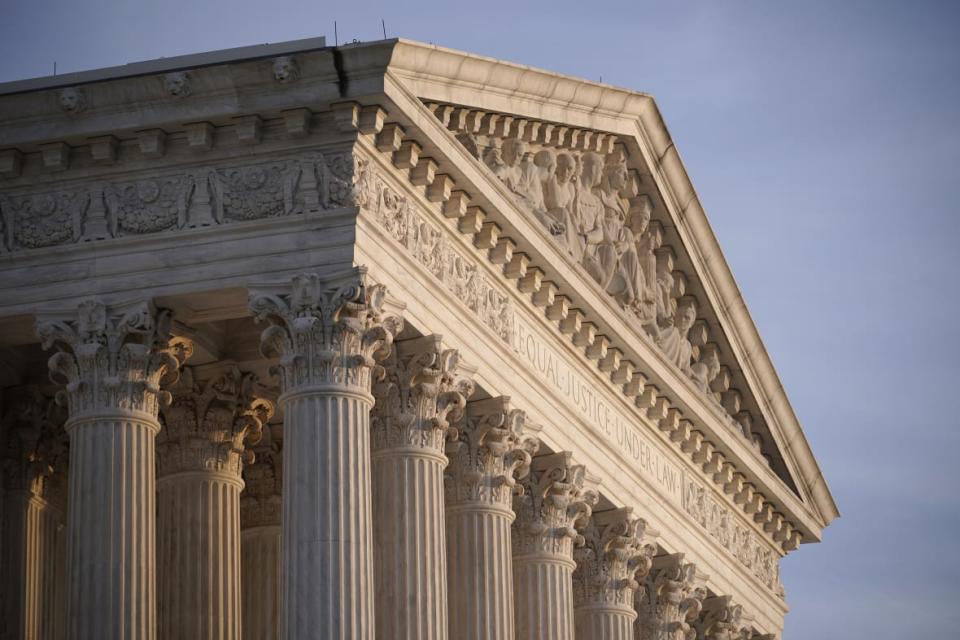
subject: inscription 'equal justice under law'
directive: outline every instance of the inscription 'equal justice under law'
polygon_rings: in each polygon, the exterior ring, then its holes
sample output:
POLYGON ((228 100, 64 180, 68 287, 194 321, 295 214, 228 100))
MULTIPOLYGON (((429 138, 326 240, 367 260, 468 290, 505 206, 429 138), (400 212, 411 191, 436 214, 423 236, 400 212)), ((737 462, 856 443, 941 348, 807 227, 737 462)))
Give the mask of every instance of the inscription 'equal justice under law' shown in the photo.
POLYGON ((642 425, 630 420, 612 406, 595 388, 576 372, 567 359, 556 353, 525 325, 519 316, 515 316, 511 348, 529 363, 532 368, 546 381, 558 390, 609 442, 613 444, 628 458, 636 462, 636 469, 653 480, 679 505, 682 500, 682 471, 668 462, 649 442, 641 431, 642 425))

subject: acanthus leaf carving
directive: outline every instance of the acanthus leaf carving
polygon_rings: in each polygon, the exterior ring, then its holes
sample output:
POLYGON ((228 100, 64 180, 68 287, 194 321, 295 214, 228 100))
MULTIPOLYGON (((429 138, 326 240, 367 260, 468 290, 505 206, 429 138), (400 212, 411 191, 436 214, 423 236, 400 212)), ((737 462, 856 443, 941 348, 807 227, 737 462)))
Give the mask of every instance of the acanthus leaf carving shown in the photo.
POLYGON ((561 557, 573 563, 573 548, 584 543, 583 535, 577 530, 585 526, 599 498, 597 491, 588 482, 585 467, 573 463, 571 452, 562 452, 534 458, 528 474, 519 480, 524 490, 514 496, 514 510, 517 516, 513 526, 513 552, 515 558, 526 554, 547 553, 561 557))
POLYGON ((182 338, 170 338, 171 314, 169 310, 159 309, 146 302, 126 306, 108 307, 98 300, 88 300, 80 304, 75 320, 58 317, 37 319, 36 331, 45 350, 55 346, 60 350, 51 356, 48 363, 51 380, 64 386, 58 397, 67 403, 70 417, 67 423, 102 412, 123 411, 141 412, 156 418, 160 403, 169 401, 171 395, 160 386, 176 382, 181 364, 192 354, 192 343, 182 338))
POLYGON ((158 477, 184 471, 202 471, 225 472, 240 478, 243 465, 253 462, 255 456, 250 446, 259 442, 265 424, 274 413, 274 404, 265 397, 255 374, 243 372, 235 366, 227 366, 225 370, 202 385, 196 381, 193 368, 185 367, 178 382, 170 387, 171 402, 161 407, 163 427, 157 439, 158 477))
POLYGON ((281 526, 282 492, 282 453, 280 445, 273 435, 270 425, 264 423, 262 437, 254 447, 255 459, 243 467, 243 475, 245 486, 240 498, 241 529, 260 526, 281 526))
POLYGON ((478 504, 500 507, 513 518, 512 501, 514 495, 523 489, 516 481, 529 473, 532 457, 539 448, 539 441, 526 432, 526 414, 521 410, 511 408, 508 396, 469 402, 462 418, 457 424, 456 435, 448 445, 449 466, 446 471, 445 484, 447 505, 478 504))
POLYGON ((340 283, 329 283, 316 273, 297 274, 289 284, 251 291, 249 307, 258 321, 269 320, 271 324, 261 333, 261 351, 266 358, 279 357, 279 364, 275 370, 280 376, 282 391, 286 393, 305 387, 333 385, 352 388, 365 393, 370 392, 373 373, 378 361, 390 355, 394 336, 404 327, 401 318, 383 313, 385 287, 367 284, 364 270, 360 270, 340 283))
POLYGON ((694 564, 685 562, 683 554, 671 554, 654 558, 651 569, 635 595, 635 607, 638 615, 635 625, 636 640, 696 640, 696 630, 693 625, 701 611, 703 601, 707 594, 694 564))
POLYGON ((656 548, 645 520, 634 517, 630 508, 622 508, 593 513, 583 530, 584 544, 573 552, 577 565, 573 575, 574 599, 578 606, 617 606, 632 612, 634 600, 634 592, 639 586, 637 580, 645 578, 651 567, 656 548))
POLYGON ((456 436, 456 428, 450 425, 462 416, 466 400, 473 392, 473 382, 459 372, 459 352, 442 347, 440 336, 432 335, 398 342, 384 363, 382 373, 373 390, 376 402, 371 415, 372 442, 371 447, 374 452, 412 447, 443 455, 447 440, 456 436))
POLYGON ((3 472, 3 486, 7 489, 23 490, 63 506, 66 499, 66 473, 69 455, 69 438, 63 426, 66 417, 64 409, 41 391, 39 387, 31 385, 22 387, 12 387, 5 390, 4 428, 0 445, 0 466, 3 472))

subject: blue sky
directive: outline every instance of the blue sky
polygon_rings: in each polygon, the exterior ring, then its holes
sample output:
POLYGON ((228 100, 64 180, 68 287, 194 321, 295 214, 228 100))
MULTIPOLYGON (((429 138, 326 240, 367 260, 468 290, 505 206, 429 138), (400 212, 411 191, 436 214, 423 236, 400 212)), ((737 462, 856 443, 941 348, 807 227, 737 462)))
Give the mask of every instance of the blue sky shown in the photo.
POLYGON ((960 351, 955 334, 960 286, 958 202, 960 185, 960 4, 948 2, 818 1, 534 2, 426 3, 398 8, 399 3, 249 2, 71 2, 0 0, 0 81, 50 74, 56 60, 60 73, 214 49, 324 35, 333 41, 333 21, 337 19, 340 41, 380 39, 382 17, 389 36, 403 36, 641 90, 655 95, 843 515, 826 531, 823 545, 805 545, 782 564, 790 607, 784 639, 911 640, 955 637, 960 623, 959 482, 954 460, 960 447, 960 351))

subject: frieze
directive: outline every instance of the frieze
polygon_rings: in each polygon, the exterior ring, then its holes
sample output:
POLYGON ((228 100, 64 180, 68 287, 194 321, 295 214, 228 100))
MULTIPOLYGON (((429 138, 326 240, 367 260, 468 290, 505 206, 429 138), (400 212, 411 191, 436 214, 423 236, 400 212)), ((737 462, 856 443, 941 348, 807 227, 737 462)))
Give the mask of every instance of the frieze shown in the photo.
POLYGON ((387 183, 364 163, 363 174, 357 182, 362 186, 361 197, 374 219, 385 232, 403 247, 453 294, 475 313, 480 320, 508 344, 512 341, 514 330, 514 316, 512 303, 507 295, 485 275, 475 259, 464 254, 449 242, 445 230, 419 213, 415 204, 387 183))
POLYGON ((79 185, 75 188, 29 193, 0 193, 1 251, 12 252, 76 243, 280 217, 360 205, 370 190, 364 184, 364 161, 349 152, 326 154, 311 150, 288 159, 224 167, 203 167, 187 172, 79 185))
POLYGON ((750 569, 752 574, 780 597, 785 597, 779 576, 779 558, 754 533, 741 523, 731 510, 692 477, 685 477, 684 484, 683 508, 696 521, 716 540, 739 560, 741 564, 750 569))

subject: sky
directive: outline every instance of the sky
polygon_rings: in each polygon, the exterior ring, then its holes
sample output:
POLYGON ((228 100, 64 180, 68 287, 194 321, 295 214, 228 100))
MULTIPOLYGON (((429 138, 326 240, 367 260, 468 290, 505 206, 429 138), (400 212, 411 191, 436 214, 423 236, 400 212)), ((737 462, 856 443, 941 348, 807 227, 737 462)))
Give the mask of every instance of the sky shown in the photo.
POLYGON ((222 48, 324 35, 333 42, 335 20, 340 41, 381 39, 383 19, 388 35, 416 39, 647 92, 656 98, 766 345, 842 513, 817 545, 804 545, 781 564, 789 606, 784 640, 915 640, 954 638, 960 625, 960 483, 954 461, 960 448, 960 351, 954 331, 960 309, 960 225, 957 208, 960 181, 960 3, 924 1, 765 1, 499 2, 382 2, 187 2, 0 0, 0 81, 51 74, 55 62, 60 73, 222 48))

